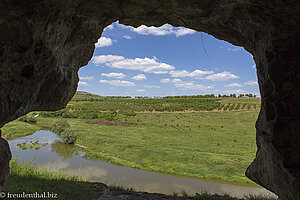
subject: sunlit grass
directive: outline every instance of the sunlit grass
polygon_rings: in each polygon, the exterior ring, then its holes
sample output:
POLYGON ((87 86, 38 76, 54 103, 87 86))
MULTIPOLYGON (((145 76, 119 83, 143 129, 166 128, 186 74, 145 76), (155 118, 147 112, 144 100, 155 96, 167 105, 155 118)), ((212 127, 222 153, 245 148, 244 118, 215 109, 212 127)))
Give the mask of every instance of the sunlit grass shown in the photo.
POLYGON ((8 180, 6 184, 3 192, 7 193, 9 192, 13 194, 32 193, 38 192, 36 193, 42 194, 43 192, 57 194, 57 199, 69 200, 76 199, 89 200, 94 198, 100 194, 97 192, 95 187, 88 183, 82 178, 75 176, 67 175, 60 172, 53 172, 42 169, 36 168, 30 161, 18 162, 16 158, 10 161, 10 174, 8 180))

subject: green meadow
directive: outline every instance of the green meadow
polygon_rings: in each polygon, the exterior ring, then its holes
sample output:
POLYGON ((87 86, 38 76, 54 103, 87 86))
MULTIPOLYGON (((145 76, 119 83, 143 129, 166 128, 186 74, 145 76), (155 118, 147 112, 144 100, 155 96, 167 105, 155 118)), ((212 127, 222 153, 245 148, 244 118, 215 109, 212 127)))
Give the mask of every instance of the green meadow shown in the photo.
POLYGON ((70 129, 76 137, 75 145, 85 146, 86 157, 94 159, 105 160, 115 164, 164 173, 235 182, 252 183, 244 174, 247 168, 253 160, 256 152, 255 135, 255 122, 259 112, 260 98, 186 98, 139 99, 121 98, 106 98, 95 96, 86 98, 81 97, 74 98, 65 109, 54 112, 36 112, 28 114, 29 118, 39 114, 34 123, 27 123, 16 120, 13 126, 7 125, 2 129, 4 136, 14 138, 19 132, 21 137, 41 129, 51 129, 52 124, 58 120, 65 119, 70 125, 70 129), (100 120, 120 121, 130 125, 118 126, 92 124, 87 124, 86 121, 102 121, 100 120), (144 109, 148 106, 156 109, 144 109), (194 109, 186 109, 192 105, 194 109), (105 101, 110 102, 107 106, 105 101))

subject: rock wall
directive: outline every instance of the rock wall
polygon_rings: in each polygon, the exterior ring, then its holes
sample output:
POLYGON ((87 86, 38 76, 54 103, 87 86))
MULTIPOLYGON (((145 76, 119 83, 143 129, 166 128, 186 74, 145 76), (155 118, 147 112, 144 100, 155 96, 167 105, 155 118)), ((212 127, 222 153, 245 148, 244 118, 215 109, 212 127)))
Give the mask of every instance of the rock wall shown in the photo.
MULTIPOLYGON (((3 0, 0 4, 0 87, 0 128, 6 123, 33 110, 56 110, 64 107, 76 91, 78 79, 77 73, 79 68, 87 64, 91 58, 94 50, 94 44, 100 36, 104 27, 117 20, 124 24, 137 27, 142 24, 159 26, 166 23, 176 26, 182 26, 211 34, 218 38, 243 47, 253 55, 256 62, 262 102, 262 108, 256 125, 257 131, 257 157, 248 169, 246 174, 254 181, 279 195, 281 199, 295 200, 300 198, 300 154, 299 149, 300 141, 298 131, 300 127, 300 89, 296 87, 300 81, 299 51, 300 13, 300 8, 297 0, 282 1, 246 0, 171 0, 167 1, 151 0, 76 0, 68 1, 50 0, 32 0, 28 1, 14 0, 3 0)), ((0 185, 2 185, 8 172, 8 163, 10 156, 7 143, 1 138, 0 147, 1 156, 0 171, 0 185)))

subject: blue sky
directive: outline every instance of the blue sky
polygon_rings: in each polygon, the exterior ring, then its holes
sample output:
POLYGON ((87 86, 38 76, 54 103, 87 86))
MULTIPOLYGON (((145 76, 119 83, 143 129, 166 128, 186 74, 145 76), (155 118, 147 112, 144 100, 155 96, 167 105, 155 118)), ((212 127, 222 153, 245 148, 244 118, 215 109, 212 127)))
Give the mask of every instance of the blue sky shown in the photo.
POLYGON ((143 25, 137 28, 122 25, 116 22, 111 25, 106 27, 96 45, 93 57, 86 67, 80 68, 79 75, 80 79, 78 90, 105 96, 150 96, 190 95, 209 94, 231 94, 229 93, 241 94, 250 93, 259 95, 255 65, 252 56, 242 48, 221 40, 219 40, 208 34, 181 27, 177 28, 167 24, 160 27, 147 27, 143 25))

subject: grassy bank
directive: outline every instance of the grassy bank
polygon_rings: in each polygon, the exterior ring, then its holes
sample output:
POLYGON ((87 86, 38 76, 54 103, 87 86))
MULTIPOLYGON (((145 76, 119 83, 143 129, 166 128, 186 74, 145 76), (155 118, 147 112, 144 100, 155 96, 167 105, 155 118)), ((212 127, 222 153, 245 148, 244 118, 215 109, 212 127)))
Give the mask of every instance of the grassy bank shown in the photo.
MULTIPOLYGON (((255 141, 255 130, 254 126, 258 111, 251 111, 247 112, 211 112, 201 113, 197 112, 193 113, 139 113, 135 116, 128 116, 118 115, 116 120, 130 123, 133 125, 125 126, 102 126, 94 124, 87 124, 85 119, 66 119, 77 137, 76 143, 85 146, 86 156, 96 159, 101 159, 109 161, 113 163, 142 169, 173 174, 239 182, 252 182, 243 175, 246 169, 255 157, 256 148, 255 141)), ((53 118, 39 118, 38 122, 44 125, 53 123, 57 119, 53 118)))
POLYGON ((8 193, 17 194, 28 193, 34 193, 36 192, 40 194, 44 192, 52 194, 57 194, 57 199, 68 200, 76 199, 89 200, 101 195, 98 189, 92 185, 87 183, 84 179, 76 176, 72 176, 57 172, 52 172, 36 168, 29 162, 24 162, 20 163, 15 159, 10 161, 11 172, 3 192, 8 193))
POLYGON ((3 137, 9 140, 9 139, 13 139, 30 135, 42 129, 42 127, 37 125, 34 123, 27 123, 17 120, 16 120, 7 124, 3 127, 1 128, 2 132, 2 137, 3 137))

